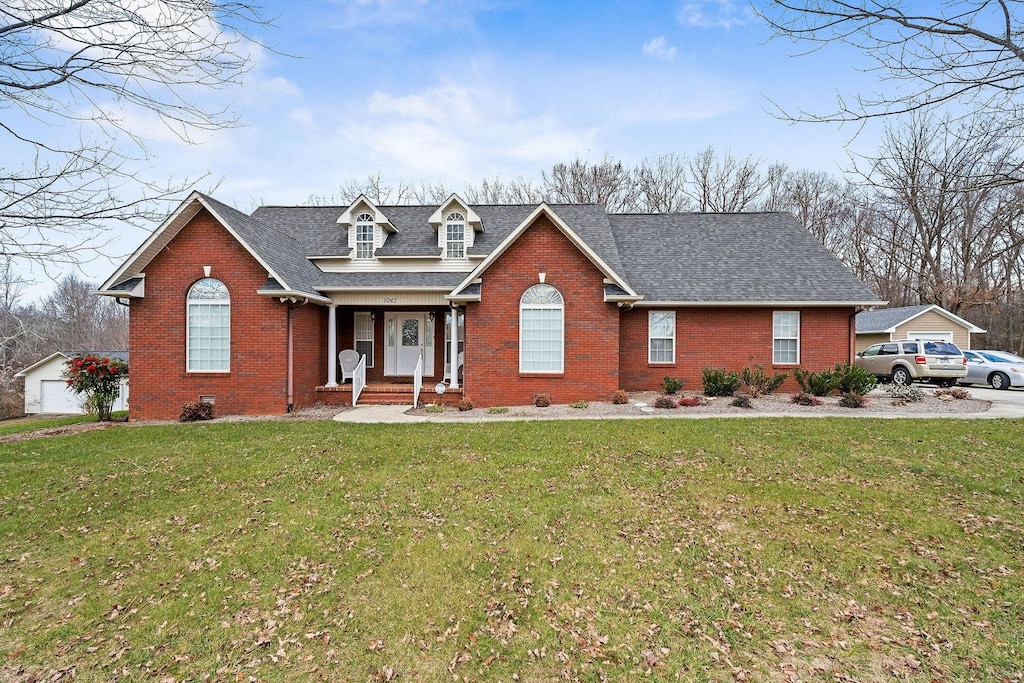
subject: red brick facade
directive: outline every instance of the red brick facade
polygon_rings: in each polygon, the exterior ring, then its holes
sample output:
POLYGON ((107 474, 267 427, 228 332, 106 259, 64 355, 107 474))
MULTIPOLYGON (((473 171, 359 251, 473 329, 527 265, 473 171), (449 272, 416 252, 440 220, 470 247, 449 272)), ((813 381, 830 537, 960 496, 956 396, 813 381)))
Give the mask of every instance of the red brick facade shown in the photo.
POLYGON ((706 366, 735 370, 759 364, 771 373, 786 372, 790 375, 782 389, 798 389, 792 373, 794 366, 815 372, 852 359, 853 307, 827 308, 684 308, 676 309, 676 362, 672 364, 648 364, 648 311, 661 309, 635 308, 623 314, 621 322, 620 355, 621 386, 628 391, 655 390, 666 375, 683 379, 685 389, 699 390, 701 386, 701 372, 706 366), (773 310, 800 310, 799 365, 772 365, 773 310))
MULTIPOLYGON (((130 419, 177 419, 184 403, 197 400, 200 395, 214 395, 217 414, 284 413, 287 408, 287 307, 276 300, 254 294, 266 281, 267 271, 204 209, 146 266, 145 297, 131 301, 129 351, 132 359, 130 419), (225 283, 231 297, 231 346, 230 373, 186 372, 186 294, 193 283, 204 277, 203 266, 211 266, 211 276, 225 283)), ((309 305, 294 310, 296 374, 294 390, 297 407, 312 401, 313 391, 325 367, 326 329, 321 308, 309 305)))
POLYGON ((543 215, 483 273, 481 302, 466 305, 465 393, 476 406, 529 404, 537 393, 550 393, 553 402, 563 403, 579 400, 609 400, 619 386, 619 312, 616 305, 604 302, 603 274, 543 215), (539 273, 545 273, 545 282, 559 290, 564 300, 564 372, 556 375, 519 373, 519 306, 522 295, 530 287, 539 283, 539 273))

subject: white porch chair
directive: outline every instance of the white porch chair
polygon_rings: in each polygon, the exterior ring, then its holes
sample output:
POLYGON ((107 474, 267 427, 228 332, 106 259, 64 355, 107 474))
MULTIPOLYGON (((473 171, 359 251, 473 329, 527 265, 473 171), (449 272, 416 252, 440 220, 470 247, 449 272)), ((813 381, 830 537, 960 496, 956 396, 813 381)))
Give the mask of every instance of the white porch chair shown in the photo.
POLYGON ((339 352, 339 361, 342 375, 341 382, 343 385, 347 379, 352 379, 354 371, 359 361, 360 357, 359 353, 352 349, 347 349, 339 352))

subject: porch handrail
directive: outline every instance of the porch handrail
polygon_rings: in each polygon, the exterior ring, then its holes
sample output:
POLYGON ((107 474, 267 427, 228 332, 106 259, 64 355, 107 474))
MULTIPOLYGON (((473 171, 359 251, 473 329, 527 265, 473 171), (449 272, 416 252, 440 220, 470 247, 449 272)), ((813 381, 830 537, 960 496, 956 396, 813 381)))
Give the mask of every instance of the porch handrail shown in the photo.
POLYGON ((355 368, 352 375, 352 406, 355 407, 359 397, 366 385, 366 356, 361 354, 360 359, 355 368))
POLYGON ((422 387, 423 367, 423 356, 420 355, 414 372, 413 393, 413 407, 414 409, 418 407, 418 401, 420 392, 422 387))

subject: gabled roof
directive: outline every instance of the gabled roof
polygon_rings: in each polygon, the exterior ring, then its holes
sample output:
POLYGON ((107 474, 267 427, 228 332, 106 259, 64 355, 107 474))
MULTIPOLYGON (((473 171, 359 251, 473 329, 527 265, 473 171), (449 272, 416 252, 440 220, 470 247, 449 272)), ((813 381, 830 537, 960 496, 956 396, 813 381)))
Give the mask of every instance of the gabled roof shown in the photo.
POLYGON ((70 359, 78 355, 95 355, 101 357, 113 358, 128 362, 129 355, 127 351, 57 351, 16 373, 14 377, 24 377, 33 371, 45 365, 58 358, 70 359))
POLYGON ((922 315, 929 312, 934 312, 965 328, 971 333, 984 333, 985 330, 954 314, 937 305, 933 304, 881 309, 859 312, 856 317, 856 333, 894 333, 898 326, 905 324, 922 315))
POLYGON ((125 289, 127 281, 140 277, 148 265, 187 224, 204 208, 267 270, 269 276, 279 283, 281 291, 326 302, 326 298, 317 293, 315 286, 321 272, 307 258, 301 245, 288 234, 274 229, 239 211, 199 192, 193 192, 157 229, 139 248, 100 288, 97 293, 115 296, 127 296, 125 289))
POLYGON ((775 213, 608 215, 624 268, 625 275, 636 291, 646 295, 640 306, 673 304, 686 305, 877 305, 885 304, 789 213, 775 213))

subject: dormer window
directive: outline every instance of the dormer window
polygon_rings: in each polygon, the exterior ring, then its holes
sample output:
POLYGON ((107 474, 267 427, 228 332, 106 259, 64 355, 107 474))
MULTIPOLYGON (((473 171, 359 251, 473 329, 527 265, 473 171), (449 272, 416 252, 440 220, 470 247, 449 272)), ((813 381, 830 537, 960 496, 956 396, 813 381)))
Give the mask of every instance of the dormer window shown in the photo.
POLYGON ((464 214, 457 212, 452 212, 445 218, 446 242, 446 258, 465 258, 466 236, 466 220, 464 214))
POLYGON ((368 259, 373 258, 375 247, 375 224, 374 217, 368 213, 363 213, 358 215, 354 222, 355 238, 355 244, 356 248, 355 255, 356 259, 368 259))

